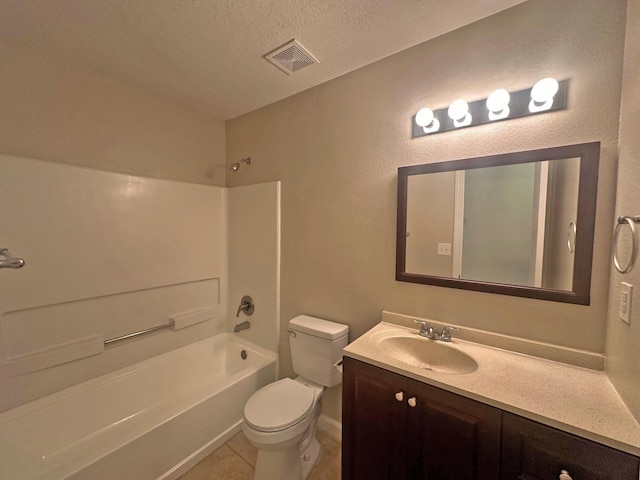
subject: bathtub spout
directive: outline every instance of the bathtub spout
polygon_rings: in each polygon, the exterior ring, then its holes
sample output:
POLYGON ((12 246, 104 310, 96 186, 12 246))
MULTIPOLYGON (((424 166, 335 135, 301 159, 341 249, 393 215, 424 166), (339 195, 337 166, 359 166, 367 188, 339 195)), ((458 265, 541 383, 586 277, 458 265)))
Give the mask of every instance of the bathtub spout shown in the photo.
POLYGON ((250 321, 245 321, 235 325, 233 331, 235 333, 242 331, 250 328, 250 321))

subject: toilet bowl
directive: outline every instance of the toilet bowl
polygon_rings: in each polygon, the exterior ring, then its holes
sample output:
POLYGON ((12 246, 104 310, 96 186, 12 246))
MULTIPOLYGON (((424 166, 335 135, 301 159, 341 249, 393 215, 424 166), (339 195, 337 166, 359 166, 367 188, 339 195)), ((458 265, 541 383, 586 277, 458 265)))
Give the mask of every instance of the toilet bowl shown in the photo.
POLYGON ((285 378, 263 388, 251 397, 245 406, 243 428, 246 438, 258 449, 255 480, 306 479, 319 458, 320 447, 315 436, 315 428, 321 409, 320 398, 324 388, 300 378, 294 380, 285 378))
POLYGON ((246 438, 258 449, 254 480, 305 480, 319 459, 320 447, 315 435, 317 421, 321 411, 321 398, 324 388, 340 384, 342 375, 334 366, 342 357, 342 348, 348 343, 348 326, 308 316, 302 315, 289 321, 289 337, 294 371, 299 375, 296 379, 284 378, 262 388, 252 395, 245 405, 242 428, 246 438))

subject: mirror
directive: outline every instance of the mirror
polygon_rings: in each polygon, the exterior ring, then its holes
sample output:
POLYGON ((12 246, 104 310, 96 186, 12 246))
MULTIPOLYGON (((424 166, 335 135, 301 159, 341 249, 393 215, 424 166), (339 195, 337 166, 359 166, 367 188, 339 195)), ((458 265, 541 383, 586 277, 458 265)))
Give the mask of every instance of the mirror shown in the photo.
POLYGON ((477 158, 402 167, 398 168, 398 198, 396 280, 578 304, 589 305, 600 142, 595 142, 477 158))

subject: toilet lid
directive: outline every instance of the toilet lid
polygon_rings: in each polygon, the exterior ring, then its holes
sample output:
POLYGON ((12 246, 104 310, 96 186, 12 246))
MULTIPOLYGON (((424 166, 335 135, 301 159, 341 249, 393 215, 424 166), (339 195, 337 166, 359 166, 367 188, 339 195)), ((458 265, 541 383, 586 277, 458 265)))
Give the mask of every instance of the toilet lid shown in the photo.
POLYGON ((244 412, 245 421, 257 430, 266 431, 279 431, 297 423, 307 415, 314 405, 314 390, 289 378, 285 378, 262 388, 252 395, 245 405, 244 412))

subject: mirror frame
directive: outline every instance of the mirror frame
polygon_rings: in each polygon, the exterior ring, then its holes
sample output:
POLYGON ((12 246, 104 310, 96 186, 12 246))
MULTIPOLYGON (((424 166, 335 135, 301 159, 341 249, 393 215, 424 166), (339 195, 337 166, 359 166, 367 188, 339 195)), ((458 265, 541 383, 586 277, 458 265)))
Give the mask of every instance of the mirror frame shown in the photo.
POLYGON ((401 167, 398 168, 397 226, 396 243, 396 280, 400 281, 515 296, 583 305, 590 305, 590 295, 597 189, 600 151, 600 142, 585 143, 480 157, 401 167), (407 189, 409 176, 415 175, 507 165, 570 158, 580 158, 577 221, 578 229, 575 241, 575 253, 572 290, 562 290, 468 280, 406 272, 407 189))

